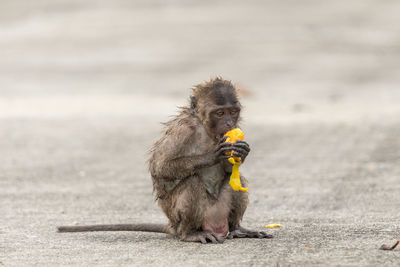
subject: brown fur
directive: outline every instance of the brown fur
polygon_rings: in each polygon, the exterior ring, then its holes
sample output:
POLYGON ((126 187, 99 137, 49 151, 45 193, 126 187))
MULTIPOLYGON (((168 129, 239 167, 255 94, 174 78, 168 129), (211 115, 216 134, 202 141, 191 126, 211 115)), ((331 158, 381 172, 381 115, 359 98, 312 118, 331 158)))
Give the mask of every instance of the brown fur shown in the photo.
MULTIPOLYGON (((208 241, 221 243, 230 231, 229 237, 256 237, 263 238, 271 236, 261 232, 247 230, 239 226, 248 203, 248 192, 234 191, 228 184, 232 166, 227 161, 225 151, 237 150, 244 161, 249 149, 247 143, 237 144, 223 143, 221 137, 227 131, 238 126, 240 108, 235 87, 228 81, 218 78, 194 87, 190 105, 181 109, 179 114, 165 124, 165 128, 160 138, 152 147, 149 162, 149 170, 151 174, 155 196, 159 205, 169 220, 168 226, 160 226, 148 224, 140 225, 82 226, 58 227, 60 232, 71 231, 134 230, 161 232, 169 233, 185 241, 193 241, 205 243, 208 241)), ((243 186, 247 187, 247 181, 242 175, 241 182, 243 186)))
MULTIPOLYGON (((165 124, 166 126, 161 138, 153 146, 149 163, 149 169, 152 176, 154 190, 158 203, 169 219, 169 226, 173 234, 184 240, 188 234, 201 230, 203 222, 207 216, 207 211, 217 206, 219 212, 226 214, 230 230, 234 229, 240 222, 248 203, 248 194, 244 192, 234 192, 228 184, 231 169, 222 162, 214 165, 208 162, 208 156, 217 144, 217 138, 206 129, 210 119, 207 115, 209 104, 215 104, 215 88, 222 88, 222 96, 227 95, 231 102, 237 102, 237 95, 233 85, 229 82, 218 78, 196 86, 193 90, 193 95, 196 99, 196 114, 192 115, 188 108, 182 108, 181 112, 173 119, 165 124)), ((246 185, 247 181, 242 176, 242 184, 246 185)), ((223 99, 219 101, 224 103, 223 99)))

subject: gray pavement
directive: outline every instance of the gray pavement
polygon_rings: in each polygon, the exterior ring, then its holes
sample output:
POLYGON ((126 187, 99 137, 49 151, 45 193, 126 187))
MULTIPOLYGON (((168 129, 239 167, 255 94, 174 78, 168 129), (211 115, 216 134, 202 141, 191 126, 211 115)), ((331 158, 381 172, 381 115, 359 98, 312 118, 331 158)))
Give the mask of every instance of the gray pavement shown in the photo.
POLYGON ((0 209, 0 266, 311 266, 399 266, 400 250, 380 251, 381 244, 393 244, 400 236, 400 3, 394 0, 308 1, 84 1, 48 0, 24 1, 2 0, 0 4, 0 209), (231 79, 242 89, 243 113, 243 129, 253 150, 241 170, 249 179, 250 203, 243 222, 244 226, 262 230, 267 223, 281 223, 281 229, 267 230, 276 236, 271 240, 229 240, 221 245, 183 243, 162 234, 124 232, 61 234, 55 232, 55 225, 68 224, 151 222, 162 223, 167 221, 153 200, 151 182, 147 167, 148 150, 161 131, 161 123, 177 112, 175 107, 186 104, 191 86, 216 75, 231 79))

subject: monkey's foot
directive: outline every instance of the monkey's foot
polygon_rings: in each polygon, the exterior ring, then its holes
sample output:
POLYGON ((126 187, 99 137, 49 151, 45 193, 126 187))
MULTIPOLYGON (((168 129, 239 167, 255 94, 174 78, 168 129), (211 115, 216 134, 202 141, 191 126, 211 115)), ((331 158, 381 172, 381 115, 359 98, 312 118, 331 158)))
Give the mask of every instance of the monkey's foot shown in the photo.
POLYGON ((190 234, 185 238, 181 241, 190 242, 200 242, 204 244, 205 244, 208 242, 215 244, 221 243, 222 244, 225 240, 224 238, 211 231, 201 231, 197 232, 190 234))
POLYGON ((238 226, 234 231, 230 232, 228 236, 227 237, 228 239, 237 238, 272 238, 273 236, 262 231, 255 231, 246 229, 240 226, 238 226))

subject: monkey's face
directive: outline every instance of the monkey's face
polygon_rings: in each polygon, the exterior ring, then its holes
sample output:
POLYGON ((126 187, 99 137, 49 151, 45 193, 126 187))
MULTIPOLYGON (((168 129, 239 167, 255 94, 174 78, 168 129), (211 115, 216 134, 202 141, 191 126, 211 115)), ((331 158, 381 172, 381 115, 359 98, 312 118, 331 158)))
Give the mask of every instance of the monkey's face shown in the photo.
POLYGON ((194 88, 191 100, 190 111, 192 115, 196 114, 206 129, 209 136, 218 140, 228 131, 237 128, 237 124, 240 116, 241 105, 237 98, 236 88, 230 82, 219 78, 217 78, 206 83, 198 85, 194 88))
POLYGON ((230 104, 232 105, 215 106, 210 110, 209 115, 209 121, 210 125, 209 126, 212 131, 217 135, 216 137, 220 138, 228 131, 233 129, 237 127, 238 122, 240 114, 240 106, 235 104, 230 104))

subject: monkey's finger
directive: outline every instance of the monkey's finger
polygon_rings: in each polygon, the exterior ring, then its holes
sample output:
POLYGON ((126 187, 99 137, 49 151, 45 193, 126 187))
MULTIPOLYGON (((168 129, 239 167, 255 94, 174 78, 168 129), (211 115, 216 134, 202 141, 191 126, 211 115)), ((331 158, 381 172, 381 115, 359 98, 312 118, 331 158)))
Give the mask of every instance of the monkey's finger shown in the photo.
POLYGON ((230 158, 231 156, 230 155, 226 156, 227 155, 222 155, 217 158, 220 160, 226 160, 230 158))
POLYGON ((225 151, 223 152, 228 152, 233 150, 233 146, 219 146, 214 149, 214 153, 221 153, 221 150, 225 151))
POLYGON ((263 236, 263 238, 273 238, 273 236, 269 234, 268 234, 265 232, 260 232, 263 236))
POLYGON ((242 141, 238 141, 232 145, 235 147, 239 147, 243 149, 244 149, 249 152, 251 150, 249 146, 246 142, 242 141))
POLYGON ((224 144, 228 144, 230 143, 225 141, 229 138, 226 136, 224 137, 223 137, 219 140, 217 144, 220 145, 224 144))
POLYGON ((219 149, 228 148, 233 149, 234 147, 232 143, 224 143, 217 146, 218 151, 219 149))
POLYGON ((218 151, 215 152, 215 153, 217 157, 226 156, 230 157, 231 155, 231 153, 232 149, 230 148, 226 148, 228 149, 222 149, 218 151))
POLYGON ((233 156, 238 157, 240 157, 242 159, 242 163, 244 161, 248 154, 247 152, 243 153, 238 152, 234 152, 233 155, 233 156))
POLYGON ((217 240, 220 244, 224 243, 225 239, 226 238, 218 237, 217 240))
POLYGON ((228 136, 224 136, 220 139, 219 143, 224 143, 229 137, 228 136))
POLYGON ((255 231, 251 231, 250 233, 249 231, 249 237, 256 238, 264 238, 264 236, 262 232, 255 231))
POLYGON ((213 244, 217 244, 218 243, 216 239, 213 235, 212 233, 207 233, 206 235, 207 239, 211 241, 213 244))
POLYGON ((241 163, 244 163, 246 159, 247 155, 237 154, 237 153, 232 155, 235 156, 233 157, 240 158, 241 159, 241 163))
POLYGON ((212 234, 218 242, 222 244, 223 242, 224 244, 225 239, 224 238, 219 236, 219 235, 213 232, 212 234))
POLYGON ((201 235, 199 235, 199 238, 198 236, 200 242, 203 244, 207 244, 207 242, 205 238, 201 235))
POLYGON ((234 151, 233 156, 242 158, 243 159, 248 155, 246 154, 241 153, 235 152, 234 151))
POLYGON ((218 150, 222 148, 228 147, 231 148, 233 147, 233 143, 220 143, 222 144, 218 144, 216 147, 216 150, 218 150))
POLYGON ((256 232, 256 236, 259 238, 264 238, 264 236, 262 232, 256 232))
POLYGON ((265 238, 272 238, 272 235, 270 235, 265 232, 259 231, 261 232, 255 232, 254 231, 255 235, 253 233, 252 237, 265 238))
POLYGON ((218 153, 224 153, 229 152, 233 150, 233 147, 222 147, 224 148, 220 148, 218 151, 218 153))
POLYGON ((246 156, 250 153, 248 151, 241 149, 235 148, 237 149, 232 150, 234 151, 234 155, 236 154, 240 155, 244 155, 246 156))
POLYGON ((237 146, 233 146, 233 150, 236 151, 243 153, 244 153, 248 154, 249 152, 250 151, 242 147, 237 146))
POLYGON ((242 144, 235 144, 237 143, 233 144, 233 147, 236 148, 240 148, 247 151, 248 152, 252 151, 251 150, 250 147, 247 146, 242 144))

